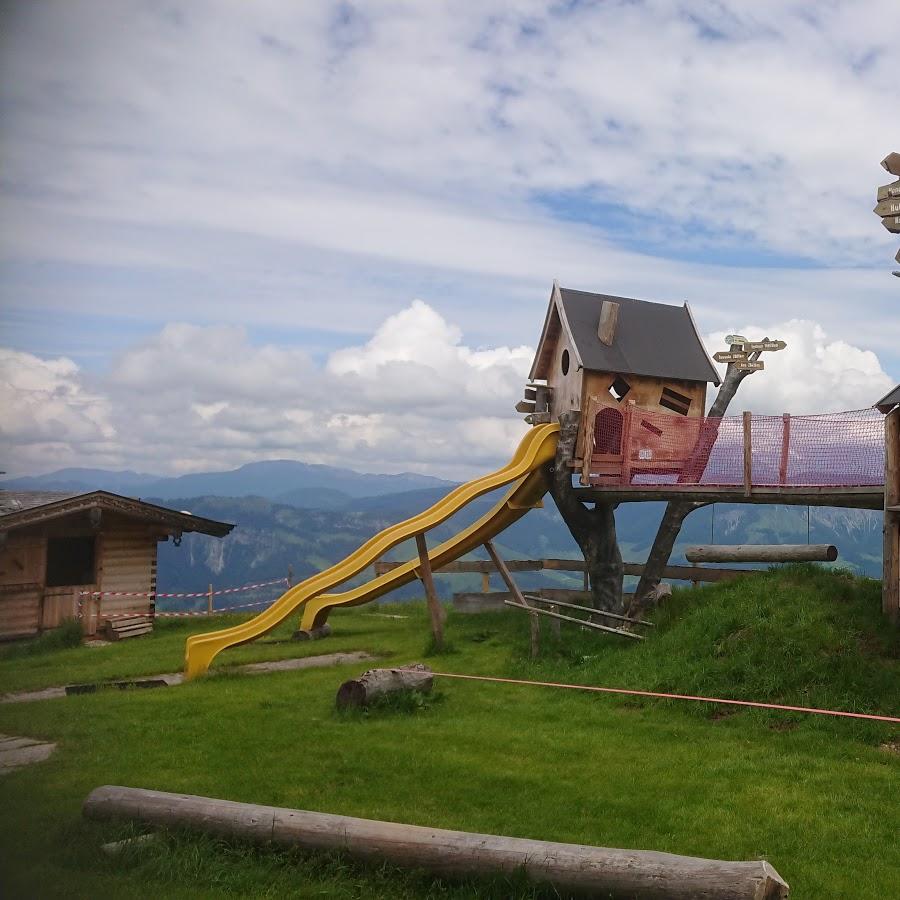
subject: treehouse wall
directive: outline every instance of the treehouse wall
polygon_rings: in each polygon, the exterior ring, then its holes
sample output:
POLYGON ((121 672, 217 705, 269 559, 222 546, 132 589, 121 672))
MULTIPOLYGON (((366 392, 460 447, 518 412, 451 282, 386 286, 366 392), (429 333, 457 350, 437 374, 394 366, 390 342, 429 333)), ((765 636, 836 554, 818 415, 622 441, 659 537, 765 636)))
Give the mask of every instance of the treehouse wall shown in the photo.
POLYGON ((553 346, 547 373, 547 384, 551 388, 550 403, 551 421, 556 421, 561 414, 568 411, 581 409, 582 390, 584 371, 578 367, 574 349, 561 329, 558 338, 553 346))
POLYGON ((624 411, 626 402, 632 401, 635 409, 661 413, 673 416, 684 415, 687 419, 701 418, 705 411, 706 383, 644 376, 589 371, 585 373, 579 406, 568 407, 572 409, 581 408, 582 415, 575 458, 582 460, 586 449, 588 434, 593 431, 597 408, 610 407, 624 411), (618 401, 610 392, 610 388, 620 379, 629 387, 622 399, 618 401))

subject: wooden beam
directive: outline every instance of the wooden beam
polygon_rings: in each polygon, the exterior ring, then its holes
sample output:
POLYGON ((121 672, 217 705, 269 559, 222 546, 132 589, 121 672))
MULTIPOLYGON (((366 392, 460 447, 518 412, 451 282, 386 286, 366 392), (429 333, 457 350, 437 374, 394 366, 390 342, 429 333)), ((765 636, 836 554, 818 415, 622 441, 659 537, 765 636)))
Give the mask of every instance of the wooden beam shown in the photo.
POLYGON ((785 412, 782 417, 783 421, 782 442, 779 469, 779 484, 784 486, 787 482, 787 473, 789 461, 789 453, 791 422, 791 415, 785 412))
POLYGON ((884 615, 894 623, 900 623, 900 516, 891 508, 900 505, 900 408, 895 408, 885 418, 885 466, 883 556, 883 593, 882 602, 884 615))
POLYGON ((216 835, 317 851, 340 852, 375 863, 386 861, 458 878, 472 874, 509 877, 522 874, 535 883, 551 885, 559 893, 675 900, 703 897, 725 900, 785 900, 790 888, 769 863, 761 860, 738 862, 710 860, 651 851, 615 849, 464 832, 215 799, 205 797, 105 785, 92 791, 83 803, 83 816, 93 820, 130 820, 154 826, 186 827, 216 835))
POLYGON ((751 562, 834 561, 838 558, 838 550, 834 545, 822 544, 799 544, 761 545, 709 545, 688 547, 684 555, 689 562, 751 562))
POLYGON ((656 502, 681 500, 706 503, 736 503, 825 506, 883 510, 884 504, 883 485, 870 485, 835 487, 803 486, 753 486, 752 496, 746 497, 742 485, 691 485, 625 486, 616 485, 574 488, 573 492, 582 503, 656 502))
POLYGON ((742 419, 743 431, 743 484, 745 497, 750 497, 752 493, 752 424, 751 420, 752 414, 748 411, 744 411, 742 419))
POLYGON ((600 316, 598 326, 598 338, 605 346, 611 346, 614 340, 617 326, 617 322, 619 310, 619 304, 613 301, 608 300, 604 300, 601 305, 600 316))
POLYGON ((416 544, 420 562, 419 574, 425 590, 427 603, 430 615, 432 632, 436 649, 443 649, 443 614, 434 584, 427 546, 424 534, 420 532, 416 536, 416 544))
POLYGON ((491 541, 487 541, 484 545, 493 562, 507 586, 520 605, 532 612, 530 624, 530 650, 532 659, 539 655, 540 633, 540 627, 537 615, 538 610, 532 608, 519 589, 505 563, 499 555, 491 541))
POLYGON ((529 611, 534 617, 535 614, 549 617, 563 621, 571 622, 581 626, 623 636, 640 641, 644 639, 641 635, 636 634, 619 629, 606 626, 586 620, 580 619, 525 605, 511 601, 505 600, 504 604, 511 607, 520 608, 529 611))
POLYGON ((646 626, 655 627, 655 623, 640 619, 632 618, 593 608, 574 604, 556 599, 548 599, 532 594, 526 594, 525 597, 536 602, 552 606, 560 606, 589 613, 593 615, 646 626))

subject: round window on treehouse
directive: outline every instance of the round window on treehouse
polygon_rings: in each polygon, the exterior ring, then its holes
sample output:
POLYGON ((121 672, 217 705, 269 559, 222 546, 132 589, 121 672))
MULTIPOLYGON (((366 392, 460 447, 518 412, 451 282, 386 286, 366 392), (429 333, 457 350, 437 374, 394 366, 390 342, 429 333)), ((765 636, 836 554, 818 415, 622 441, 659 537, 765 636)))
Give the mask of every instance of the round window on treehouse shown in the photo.
POLYGON ((564 349, 561 356, 561 369, 563 375, 567 375, 568 371, 569 371, 570 361, 569 353, 567 349, 564 349))

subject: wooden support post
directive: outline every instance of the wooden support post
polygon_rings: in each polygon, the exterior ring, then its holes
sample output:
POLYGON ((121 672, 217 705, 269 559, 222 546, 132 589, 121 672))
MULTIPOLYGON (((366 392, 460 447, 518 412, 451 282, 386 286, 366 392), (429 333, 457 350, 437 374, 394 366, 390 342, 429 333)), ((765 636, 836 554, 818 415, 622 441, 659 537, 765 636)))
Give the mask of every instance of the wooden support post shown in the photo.
MULTIPOLYGON (((561 639, 560 620, 556 618, 550 618, 550 630, 553 637, 558 641, 561 639)), ((559 612, 559 607, 555 604, 548 605, 548 609, 551 613, 558 614, 559 612)))
POLYGON ((530 650, 532 659, 539 655, 540 635, 540 625, 537 613, 521 592, 504 562, 497 552, 491 541, 487 541, 484 545, 493 562, 507 586, 508 590, 512 593, 519 605, 531 610, 530 633, 530 650))
POLYGON ((779 471, 779 484, 784 486, 787 482, 787 472, 789 460, 790 430, 791 432, 791 415, 788 413, 783 413, 783 424, 782 441, 779 471))
POLYGON ((416 535, 416 543, 420 564, 420 577, 425 590, 427 603, 430 615, 435 648, 439 650, 443 649, 443 616, 435 587, 425 537, 421 532, 416 535))
POLYGON ((896 408, 885 417, 885 495, 883 561, 883 612, 894 624, 900 624, 900 408, 896 408))
POLYGON ((749 411, 743 411, 743 479, 744 493, 746 497, 750 497, 752 493, 752 413, 749 411))
POLYGON ((381 866, 386 861, 459 879, 473 874, 495 877, 526 877, 534 883, 553 886, 559 895, 640 897, 644 900, 684 900, 701 897, 723 900, 785 900, 790 888, 770 864, 762 860, 739 862, 686 857, 662 852, 597 847, 455 831, 300 810, 241 803, 205 797, 105 785, 92 791, 83 803, 83 816, 93 820, 131 820, 154 826, 192 828, 209 834, 318 851, 339 851, 381 866))
POLYGON ((489 573, 485 571, 481 575, 481 592, 485 594, 490 593, 490 580, 489 573))
POLYGON ((210 583, 208 587, 207 602, 207 615, 212 615, 214 606, 214 600, 213 585, 210 583))
POLYGON ((627 400, 625 409, 621 441, 622 459, 621 483, 628 486, 631 482, 631 436, 632 432, 635 407, 635 402, 632 400, 627 400))

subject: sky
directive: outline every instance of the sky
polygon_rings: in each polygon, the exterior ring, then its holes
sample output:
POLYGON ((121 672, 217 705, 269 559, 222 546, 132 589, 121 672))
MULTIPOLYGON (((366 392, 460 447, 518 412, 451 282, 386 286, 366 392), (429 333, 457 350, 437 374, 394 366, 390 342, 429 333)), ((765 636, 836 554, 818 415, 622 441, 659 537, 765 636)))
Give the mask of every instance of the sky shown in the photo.
POLYGON ((379 472, 415 471, 460 479, 502 463, 527 427, 516 413, 554 278, 566 287, 677 304, 688 302, 712 353, 729 332, 783 338, 789 345, 744 383, 731 409, 800 414, 868 407, 900 379, 900 279, 890 277, 899 241, 872 215, 876 187, 893 180, 877 163, 900 145, 896 68, 900 21, 897 0, 753 0, 607 0, 603 2, 332 2, 273 0, 0 0, 0 468, 17 475, 85 465, 166 474, 229 468, 259 459, 289 458, 379 472))

